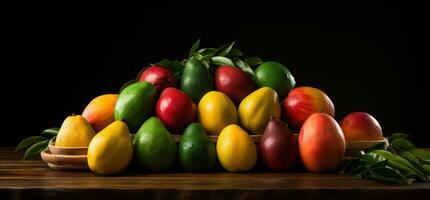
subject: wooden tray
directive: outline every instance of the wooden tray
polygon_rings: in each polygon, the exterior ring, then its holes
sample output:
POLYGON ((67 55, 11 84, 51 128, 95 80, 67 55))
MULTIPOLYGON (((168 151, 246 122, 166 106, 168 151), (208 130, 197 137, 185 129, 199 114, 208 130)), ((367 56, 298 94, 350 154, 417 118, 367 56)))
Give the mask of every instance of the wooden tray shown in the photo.
POLYGON ((59 147, 55 146, 55 143, 50 143, 48 146, 48 148, 52 154, 65 155, 86 155, 87 153, 87 147, 59 147))
MULTIPOLYGON (((385 138, 381 140, 369 141, 355 141, 347 142, 346 145, 346 149, 349 150, 364 150, 369 148, 373 146, 381 143, 385 143, 385 146, 386 148, 389 144, 388 139, 385 138)), ((254 141, 255 143, 259 143, 260 139, 261 139, 262 135, 250 135, 250 136, 254 141)), ((212 141, 212 142, 216 143, 218 139, 218 135, 209 135, 209 136, 212 141)), ((181 136, 183 135, 173 135, 174 138, 176 142, 180 142, 181 136)), ((298 137, 298 133, 294 134, 297 139, 298 137)))
MULTIPOLYGON (((260 141, 262 135, 250 135, 251 139, 253 139, 254 142, 257 143, 260 141)), ((209 138, 213 141, 211 142, 216 143, 218 139, 218 135, 209 135, 209 138)), ((173 135, 173 137, 177 143, 179 143, 182 135, 173 135)))
POLYGON ((384 143, 385 147, 388 147, 389 144, 388 139, 385 138, 381 140, 369 141, 351 141, 346 143, 347 150, 348 149, 367 149, 375 145, 382 143, 384 143))
POLYGON ((87 147, 59 147, 55 146, 55 142, 50 142, 48 146, 48 150, 42 151, 41 154, 42 160, 47 163, 50 168, 56 170, 88 170, 87 157, 87 147))

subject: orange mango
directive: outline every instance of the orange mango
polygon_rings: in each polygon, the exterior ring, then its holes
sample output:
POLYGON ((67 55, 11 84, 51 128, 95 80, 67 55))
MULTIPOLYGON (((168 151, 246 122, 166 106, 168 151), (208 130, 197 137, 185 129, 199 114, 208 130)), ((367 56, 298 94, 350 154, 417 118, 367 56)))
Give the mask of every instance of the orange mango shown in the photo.
POLYGON ((95 98, 87 105, 82 114, 82 115, 90 124, 93 128, 96 133, 100 131, 106 127, 110 124, 115 121, 114 116, 114 110, 116 102, 117 102, 118 96, 117 94, 105 94, 95 98))

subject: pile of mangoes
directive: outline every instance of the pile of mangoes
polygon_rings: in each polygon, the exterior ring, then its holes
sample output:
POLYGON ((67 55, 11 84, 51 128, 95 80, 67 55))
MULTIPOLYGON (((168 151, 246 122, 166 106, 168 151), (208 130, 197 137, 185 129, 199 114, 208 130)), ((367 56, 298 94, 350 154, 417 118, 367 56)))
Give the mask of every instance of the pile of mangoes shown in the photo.
MULTIPOLYGON (((100 174, 113 174, 124 170, 133 159, 146 170, 155 171, 164 171, 172 167, 177 159, 183 169, 194 172, 211 171, 218 162, 227 170, 233 172, 251 170, 257 162, 258 150, 255 142, 249 134, 262 135, 270 120, 279 120, 281 116, 281 106, 280 102, 296 84, 294 78, 285 65, 275 62, 264 62, 259 58, 243 58, 241 51, 233 47, 234 43, 224 45, 217 49, 211 48, 197 49, 198 43, 192 47, 188 58, 182 61, 163 60, 143 68, 137 78, 125 84, 118 95, 108 94, 97 97, 85 108, 81 118, 85 118, 89 123, 81 126, 89 136, 83 137, 88 143, 88 164, 91 170, 100 174), (181 135, 179 143, 174 140, 172 134, 181 135), (218 135, 216 143, 207 135, 218 135), (135 133, 132 138, 128 138, 130 133, 135 133), (91 133, 91 125, 96 132, 91 133), (87 139, 96 133, 93 139, 87 139)), ((282 169, 290 168, 296 159, 297 149, 296 139, 290 130, 286 127, 287 142, 292 145, 276 148, 294 152, 288 159, 292 161, 282 169)), ((69 123, 65 122, 61 128, 55 144, 61 144, 61 131, 69 123)), ((79 116, 72 116, 68 118, 79 118, 79 116)), ((273 137, 267 135, 267 140, 273 137)))
POLYGON ((208 48, 198 49, 200 39, 192 47, 187 58, 183 60, 163 60, 145 67, 139 73, 137 78, 126 83, 121 89, 119 94, 107 94, 96 97, 86 107, 81 115, 69 116, 63 123, 56 138, 55 145, 65 147, 77 147, 88 146, 88 165, 91 170, 99 174, 114 174, 125 170, 133 160, 144 170, 155 171, 165 171, 172 167, 177 159, 183 169, 191 172, 212 171, 218 162, 226 170, 232 172, 252 170, 259 158, 267 169, 276 171, 287 170, 293 167, 300 157, 307 170, 314 172, 325 172, 335 169, 344 157, 346 140, 378 140, 383 138, 380 125, 373 117, 366 113, 355 113, 344 120, 340 125, 333 119, 335 112, 333 103, 325 93, 313 87, 295 87, 296 83, 294 78, 287 67, 277 62, 270 61, 266 62, 256 57, 244 57, 242 52, 234 46, 234 42, 223 45, 218 48, 208 48), (260 142, 255 142, 250 135, 262 135, 260 142), (175 142, 173 135, 182 135, 179 143, 175 142), (208 135, 218 136, 215 144, 208 135), (300 132, 298 138, 292 133, 300 132))

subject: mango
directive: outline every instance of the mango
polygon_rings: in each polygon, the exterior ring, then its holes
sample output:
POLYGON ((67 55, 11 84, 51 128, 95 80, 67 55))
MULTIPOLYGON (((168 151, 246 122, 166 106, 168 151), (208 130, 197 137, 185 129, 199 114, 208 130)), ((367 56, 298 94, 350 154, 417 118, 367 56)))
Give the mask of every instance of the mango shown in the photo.
POLYGON ((214 144, 208 136, 202 126, 198 123, 192 123, 186 128, 180 141, 179 146, 179 160, 181 164, 182 168, 188 171, 195 172, 209 171, 209 170, 213 169, 216 163, 216 150, 214 144))
POLYGON ((234 66, 228 66, 224 65, 217 68, 215 75, 215 84, 216 90, 222 92, 228 96, 236 105, 239 105, 242 100, 251 93, 255 90, 255 83, 252 77, 239 68, 234 66))
POLYGON ((93 128, 96 133, 100 131, 106 127, 110 124, 115 121, 114 116, 114 112, 116 101, 117 103, 118 95, 116 94, 104 94, 93 99, 85 108, 82 114, 82 115, 90 124, 93 128))
POLYGON ((298 140, 300 157, 305 167, 312 172, 319 173, 334 170, 340 163, 343 160, 346 148, 346 142, 342 130, 338 124, 330 115, 323 113, 314 113, 305 122, 301 128, 298 140))
POLYGON ((301 127, 307 118, 314 113, 325 113, 333 117, 335 116, 335 108, 333 103, 329 97, 322 91, 316 88, 303 86, 295 88, 289 92, 287 97, 283 100, 282 104, 283 112, 285 115, 287 123, 290 127, 296 130, 300 130, 301 127))
POLYGON ((280 97, 282 99, 287 96, 288 92, 295 86, 295 80, 293 76, 287 68, 283 65, 277 62, 270 61, 262 63, 255 71, 256 81, 258 87, 269 87, 275 90, 280 97))
POLYGON ((183 92, 178 89, 170 87, 163 90, 158 99, 156 105, 155 110, 156 116, 160 118, 163 123, 168 129, 170 131, 175 134, 181 134, 184 128, 189 124, 195 121, 197 113, 197 109, 195 104, 190 97, 189 97, 183 92))
POLYGON ((115 174, 123 171, 129 164, 133 156, 133 147, 132 142, 127 125, 121 121, 115 121, 108 126, 97 134, 91 141, 88 147, 87 159, 89 168, 94 172, 99 174, 106 175, 115 174))
POLYGON ((64 147, 87 147, 95 134, 95 133, 90 124, 86 120, 86 119, 79 115, 74 115, 66 118, 62 124, 60 129, 56 137, 55 146, 64 147))
POLYGON ((261 159, 267 168, 274 171, 280 171, 292 168, 296 161, 298 156, 298 147, 297 140, 292 132, 285 123, 280 120, 272 119, 268 123, 262 136, 259 142, 259 151, 261 159))
POLYGON ((216 148, 218 159, 223 168, 230 172, 234 172, 247 171, 253 168, 256 163, 257 159, 257 152, 256 147, 254 142, 247 132, 243 130, 240 126, 233 124, 224 128, 220 134, 217 141, 216 148))
POLYGON ((145 120, 149 118, 151 113, 153 110, 156 100, 156 90, 154 86, 148 82, 144 81, 132 84, 126 87, 119 95, 117 102, 115 106, 115 110, 114 114, 115 116, 115 120, 121 120, 125 122, 128 126, 131 132, 135 133, 139 128, 145 120))
POLYGON ((212 91, 205 94, 200 101, 198 105, 198 117, 199 121, 207 132, 210 134, 217 135, 227 126, 231 124, 237 124, 238 120, 237 111, 235 106, 233 102, 224 94, 220 92, 216 91, 212 91))
POLYGON ((275 119, 279 119, 281 114, 280 110, 280 106, 277 93, 272 89, 268 87, 263 87, 246 96, 240 104, 238 111, 239 115, 239 119, 242 126, 244 128, 248 131, 254 134, 262 134, 268 122, 269 122, 272 116, 275 119))
POLYGON ((136 157, 140 165, 151 171, 162 171, 166 170, 172 166, 176 158, 177 148, 176 143, 172 136, 159 118, 155 117, 151 117, 141 126, 137 133, 135 137, 135 143, 134 147, 135 149, 136 157))
POLYGON ((346 141, 365 141, 382 140, 383 138, 382 128, 378 122, 374 117, 369 114, 365 112, 353 112, 344 117, 339 123, 343 131, 346 141))
POLYGON ((209 71, 203 63, 199 60, 193 57, 187 60, 185 67, 182 74, 179 86, 182 91, 192 98, 195 103, 197 104, 203 96, 208 92, 214 90, 214 84, 213 79, 209 71))

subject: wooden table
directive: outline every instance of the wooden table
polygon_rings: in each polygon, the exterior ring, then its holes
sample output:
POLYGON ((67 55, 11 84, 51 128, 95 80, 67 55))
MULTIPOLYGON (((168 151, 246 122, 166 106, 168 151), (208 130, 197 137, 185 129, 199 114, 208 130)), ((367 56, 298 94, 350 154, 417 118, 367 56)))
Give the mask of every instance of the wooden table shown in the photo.
POLYGON ((341 176, 333 174, 287 173, 273 173, 261 172, 237 174, 224 172, 199 174, 193 173, 160 173, 130 172, 117 176, 104 177, 88 172, 54 171, 49 169, 46 164, 39 160, 25 161, 20 160, 20 155, 13 152, 11 148, 0 148, 0 199, 43 199, 52 198, 65 200, 70 199, 141 199, 145 198, 160 199, 188 199, 192 198, 203 199, 294 199, 379 199, 396 199, 400 198, 411 199, 422 199, 430 196, 430 183, 415 183, 411 185, 391 185, 369 180, 363 180, 348 176, 341 176))

